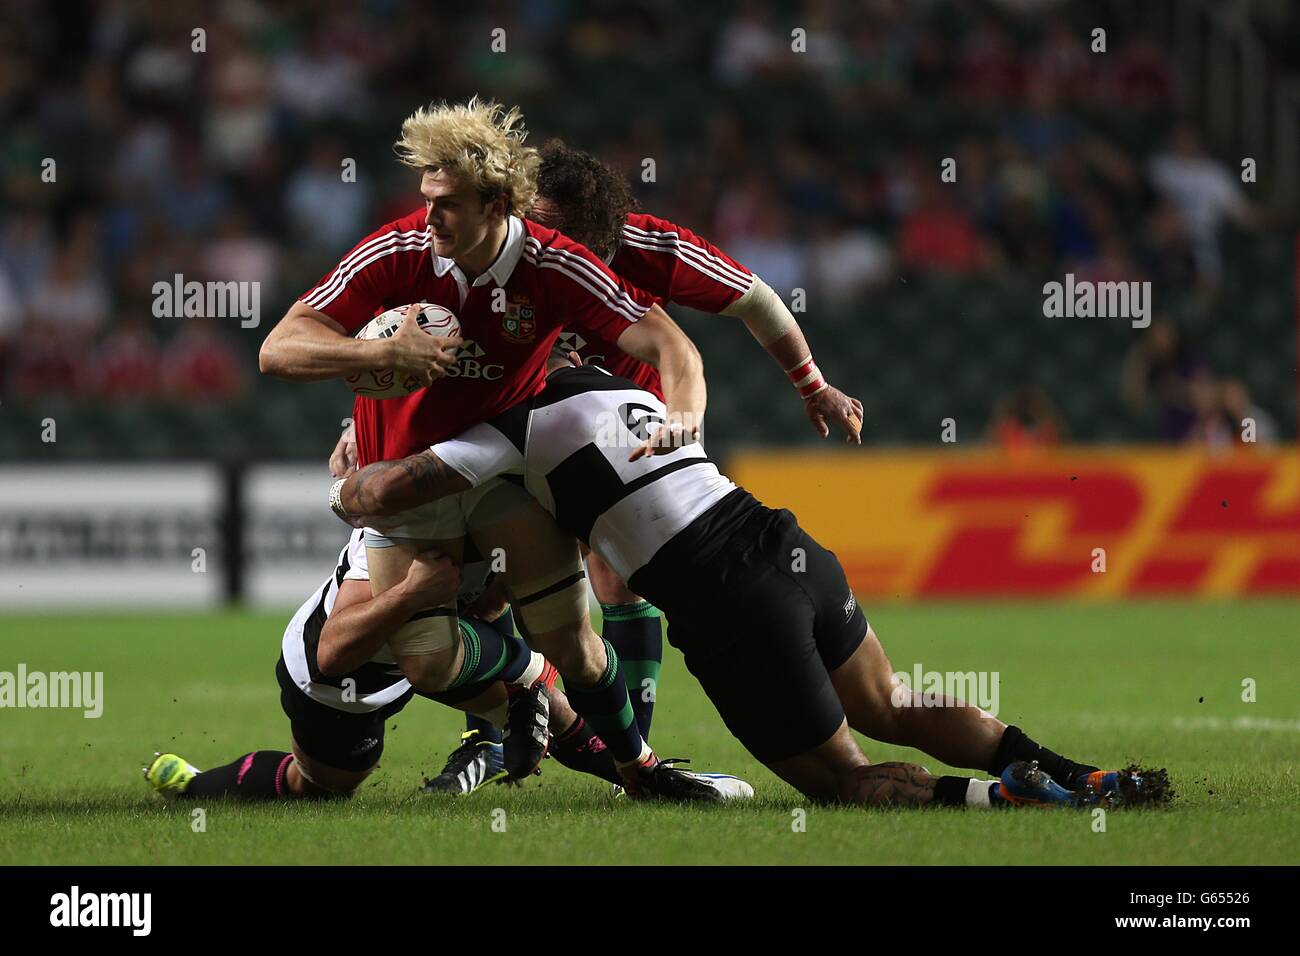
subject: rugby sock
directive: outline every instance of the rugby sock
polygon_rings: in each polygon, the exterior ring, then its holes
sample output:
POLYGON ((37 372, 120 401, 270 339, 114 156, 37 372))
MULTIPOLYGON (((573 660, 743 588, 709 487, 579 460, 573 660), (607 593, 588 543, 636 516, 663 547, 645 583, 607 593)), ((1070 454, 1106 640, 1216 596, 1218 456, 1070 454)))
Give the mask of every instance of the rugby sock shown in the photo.
POLYGON ((523 683, 530 676, 535 681, 542 668, 540 655, 535 655, 520 638, 503 635, 491 626, 477 627, 462 619, 460 624, 464 655, 461 670, 448 689, 454 690, 466 685, 484 682, 495 679, 511 684, 523 683))
POLYGON ((659 610, 647 601, 643 600, 634 603, 614 605, 601 604, 603 620, 602 635, 619 655, 635 718, 642 737, 648 742, 661 667, 663 647, 662 628, 659 610))
POLYGON ((565 767, 575 771, 589 774, 619 785, 624 782, 609 750, 598 736, 594 734, 580 715, 566 731, 552 738, 549 754, 565 767))
POLYGON ((185 791, 186 797, 227 797, 244 800, 266 800, 294 796, 288 790, 284 777, 293 756, 287 752, 266 750, 249 753, 226 765, 199 773, 190 782, 185 791))
MULTIPOLYGON (((472 682, 440 692, 420 692, 422 696, 456 709, 461 709, 461 705, 482 695, 498 682, 494 679, 472 682)), ((507 711, 507 704, 504 700, 499 706, 487 714, 481 715, 467 713, 468 730, 478 730, 483 733, 482 739, 495 743, 501 743, 501 729, 504 728, 507 711)))
POLYGON ((1095 767, 1074 762, 1039 745, 1016 726, 1008 726, 999 743, 992 762, 986 769, 992 774, 999 777, 1009 764, 1018 761, 1037 761, 1040 768, 1046 772, 1055 782, 1068 789, 1075 789, 1080 777, 1100 769, 1095 767))
POLYGON ((477 732, 479 740, 497 744, 502 744, 502 730, 490 721, 474 714, 466 714, 466 732, 477 732))
POLYGON ((649 748, 644 742, 638 729, 617 653, 606 640, 607 666, 600 680, 594 685, 584 686, 565 680, 565 691, 574 710, 585 719, 592 729, 609 747, 615 760, 622 764, 639 763, 647 758, 649 748))
MULTIPOLYGON (((491 623, 492 627, 511 647, 512 661, 497 675, 498 679, 505 679, 502 675, 513 673, 518 657, 528 650, 526 646, 518 647, 523 644, 514 634, 513 615, 508 608, 503 614, 491 623)), ((466 714, 466 732, 478 732, 479 740, 501 745, 505 714, 504 705, 499 712, 500 722, 496 723, 486 718, 473 714, 466 714)), ((468 700, 485 690, 487 681, 463 686, 460 690, 470 689, 475 691, 467 696, 457 696, 456 700, 468 700)), ((482 641, 478 645, 482 656, 482 641)), ((494 713, 494 718, 499 715, 494 713)))
POLYGON ((951 776, 941 776, 936 781, 932 803, 940 806, 979 807, 988 807, 1000 805, 1005 802, 1001 796, 998 781, 994 780, 984 781, 971 778, 951 776))

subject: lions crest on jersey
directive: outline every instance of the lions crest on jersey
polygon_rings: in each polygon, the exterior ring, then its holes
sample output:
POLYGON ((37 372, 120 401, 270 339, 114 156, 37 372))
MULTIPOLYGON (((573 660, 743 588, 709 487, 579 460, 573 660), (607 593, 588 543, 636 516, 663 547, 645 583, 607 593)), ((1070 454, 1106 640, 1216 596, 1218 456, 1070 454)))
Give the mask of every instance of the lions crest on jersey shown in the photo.
POLYGON ((526 296, 519 296, 508 300, 505 314, 502 323, 502 330, 505 337, 513 343, 524 344, 534 341, 536 334, 536 323, 534 309, 530 299, 526 296))

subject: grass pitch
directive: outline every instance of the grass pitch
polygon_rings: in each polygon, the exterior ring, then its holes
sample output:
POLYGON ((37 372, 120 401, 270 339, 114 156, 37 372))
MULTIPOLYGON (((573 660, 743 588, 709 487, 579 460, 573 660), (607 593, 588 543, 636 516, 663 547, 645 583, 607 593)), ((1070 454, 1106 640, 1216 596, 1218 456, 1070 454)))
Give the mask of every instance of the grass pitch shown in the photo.
MULTIPOLYGON (((1001 717, 1065 754, 1113 768, 1132 761, 1168 767, 1179 796, 1170 810, 1110 812, 1103 833, 1088 813, 867 810, 813 806, 755 762, 729 735, 674 650, 668 646, 652 737, 661 756, 691 756, 693 768, 735 772, 754 784, 758 797, 744 806, 684 808, 613 801, 607 785, 546 762, 544 774, 519 788, 489 787, 465 799, 416 796, 422 772, 433 773, 456 741, 461 715, 418 698, 390 722, 382 765, 352 801, 328 804, 206 805, 206 829, 196 833, 190 804, 164 804, 150 793, 138 770, 154 750, 173 750, 201 767, 224 763, 254 748, 288 749, 287 722, 279 708, 273 667, 286 614, 11 615, 0 618, 0 671, 103 671, 104 711, 97 720, 69 710, 1 709, 0 720, 0 865, 23 864, 1181 864, 1293 864, 1300 860, 1300 712, 1299 603, 1254 602, 1093 605, 958 604, 867 608, 896 670, 998 671, 1001 717), (1246 678, 1255 681, 1255 702, 1242 701, 1246 678), (799 808, 807 812, 804 832, 792 827, 799 808)), ((915 759, 939 773, 943 766, 917 752, 864 742, 872 760, 915 759)), ((759 692, 781 707, 781 674, 759 692)))

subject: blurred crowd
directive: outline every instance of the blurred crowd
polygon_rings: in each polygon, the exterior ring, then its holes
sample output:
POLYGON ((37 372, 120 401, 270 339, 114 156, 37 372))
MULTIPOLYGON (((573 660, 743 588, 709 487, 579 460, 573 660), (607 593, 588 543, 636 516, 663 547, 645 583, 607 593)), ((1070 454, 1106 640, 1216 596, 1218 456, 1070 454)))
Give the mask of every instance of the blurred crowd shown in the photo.
MULTIPOLYGON (((252 357, 271 323, 363 234, 417 204, 414 188, 389 151, 402 115, 423 101, 482 93, 523 107, 536 143, 558 134, 627 171, 647 209, 702 231, 783 293, 807 289, 811 338, 825 312, 860 312, 873 289, 913 279, 997 276, 1152 281, 1173 316, 1183 300, 1213 299, 1223 284, 1223 232, 1269 228, 1269 213, 1250 200, 1235 167, 1209 151, 1194 123, 1180 120, 1179 78, 1165 51, 1116 4, 1020 3, 967 0, 829 0, 681 5, 550 0, 487 3, 446 18, 432 6, 395 0, 175 3, 14 1, 6 4, 0 50, 0 395, 31 402, 53 394, 118 401, 229 402, 260 387, 252 357), (236 318, 157 318, 152 287, 173 278, 261 283, 261 326, 245 329, 236 318), (1089 23, 1110 26, 1105 56, 1090 51, 1089 23), (955 183, 939 178, 945 158, 955 159, 955 183), (791 51, 794 28, 804 30, 805 53, 791 51), (657 160, 653 181, 641 177, 646 157, 657 160), (498 28, 506 50, 492 50, 498 28)), ((1170 377, 1197 360, 1178 355, 1176 317, 1170 344, 1142 346, 1123 382, 1132 402, 1167 401, 1170 377)), ((1172 414, 1160 434, 1174 441, 1215 429, 1172 414)), ((1243 385, 1217 384, 1220 405, 1250 404, 1243 385)))

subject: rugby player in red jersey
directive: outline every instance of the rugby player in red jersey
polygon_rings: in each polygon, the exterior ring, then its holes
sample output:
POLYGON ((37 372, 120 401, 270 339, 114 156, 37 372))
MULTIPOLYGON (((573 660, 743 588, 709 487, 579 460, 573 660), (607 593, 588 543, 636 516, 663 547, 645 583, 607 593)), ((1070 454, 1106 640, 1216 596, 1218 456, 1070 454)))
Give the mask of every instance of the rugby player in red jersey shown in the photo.
MULTIPOLYGON (((292 307, 263 342, 259 364, 264 373, 301 381, 341 378, 362 370, 389 367, 428 384, 407 398, 357 399, 354 413, 359 464, 398 458, 453 435, 534 395, 543 387, 547 354, 565 327, 608 341, 659 370, 670 414, 636 455, 697 435, 706 400, 701 361, 693 345, 660 307, 613 273, 595 254, 559 233, 519 217, 534 201, 538 153, 525 145, 520 113, 474 99, 467 104, 420 108, 404 122, 396 150, 402 163, 419 171, 424 207, 380 228, 364 239, 292 307), (413 307, 399 331, 387 340, 359 341, 351 336, 373 316, 395 306, 425 302, 438 304, 458 315, 462 337, 442 340, 418 330, 413 307)), ((720 800, 714 786, 659 763, 638 731, 616 654, 590 629, 583 569, 574 543, 518 488, 504 481, 466 498, 443 501, 365 533, 372 588, 377 595, 403 580, 415 553, 434 547, 459 560, 465 531, 476 524, 481 551, 503 549, 506 576, 528 638, 561 671, 572 706, 609 745, 633 795, 720 800)), ((441 691, 481 657, 457 628, 454 604, 415 615, 388 641, 394 656, 411 683, 424 691, 441 691)), ((544 688, 518 698, 545 714, 544 688)))

